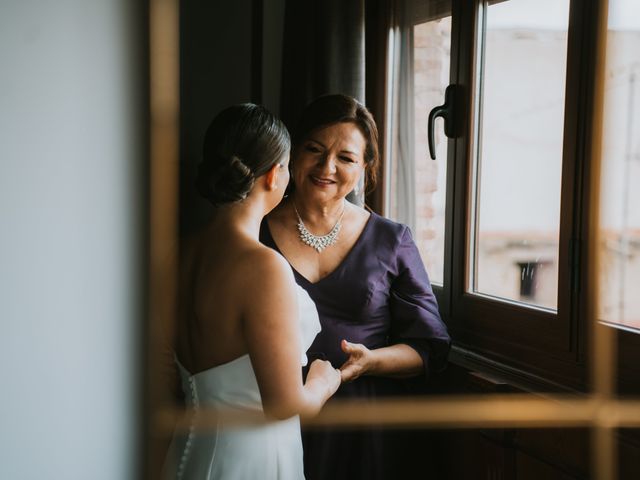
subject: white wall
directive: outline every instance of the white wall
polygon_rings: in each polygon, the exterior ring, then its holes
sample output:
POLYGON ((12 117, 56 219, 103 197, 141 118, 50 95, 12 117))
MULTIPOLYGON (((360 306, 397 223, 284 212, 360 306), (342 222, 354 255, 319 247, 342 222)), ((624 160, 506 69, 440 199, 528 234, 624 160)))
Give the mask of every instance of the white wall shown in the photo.
POLYGON ((136 383, 141 269, 137 249, 141 237, 142 159, 137 153, 141 143, 136 106, 140 102, 134 87, 141 77, 134 56, 141 34, 128 0, 2 0, 0 7, 0 457, 0 479, 67 479, 117 480, 135 477, 137 452, 136 383))

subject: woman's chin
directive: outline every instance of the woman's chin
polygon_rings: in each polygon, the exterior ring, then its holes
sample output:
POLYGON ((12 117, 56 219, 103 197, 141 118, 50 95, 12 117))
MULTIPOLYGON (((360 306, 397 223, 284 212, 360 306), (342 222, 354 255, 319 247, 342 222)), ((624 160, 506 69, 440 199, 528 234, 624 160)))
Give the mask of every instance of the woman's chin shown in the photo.
POLYGON ((339 198, 339 196, 335 184, 320 185, 310 182, 299 190, 299 194, 304 198, 308 200, 325 200, 333 198, 339 198))
POLYGON ((339 202, 344 198, 339 196, 336 192, 329 192, 323 191, 325 192, 318 192, 313 196, 309 198, 315 200, 315 202, 322 203, 339 202))

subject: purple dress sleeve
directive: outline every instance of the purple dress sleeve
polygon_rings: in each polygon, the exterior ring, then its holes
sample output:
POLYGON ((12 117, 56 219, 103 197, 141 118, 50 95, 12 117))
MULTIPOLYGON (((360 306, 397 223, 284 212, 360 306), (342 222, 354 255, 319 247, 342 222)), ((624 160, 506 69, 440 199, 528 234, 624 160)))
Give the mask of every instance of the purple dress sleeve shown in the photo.
POLYGON ((428 275, 408 227, 404 226, 398 246, 396 250, 397 270, 397 275, 391 283, 389 303, 390 311, 390 343, 404 343, 415 349, 423 359, 426 374, 431 370, 439 371, 444 368, 450 347, 450 338, 439 314, 437 302, 432 290, 428 275))

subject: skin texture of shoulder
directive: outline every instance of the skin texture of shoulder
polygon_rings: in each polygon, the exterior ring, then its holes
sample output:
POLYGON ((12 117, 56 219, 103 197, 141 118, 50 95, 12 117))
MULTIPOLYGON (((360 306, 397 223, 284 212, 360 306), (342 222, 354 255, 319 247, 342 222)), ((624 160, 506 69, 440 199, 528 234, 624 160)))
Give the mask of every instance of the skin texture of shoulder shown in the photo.
POLYGON ((280 254, 266 246, 261 245, 245 253, 234 274, 243 278, 241 293, 238 301, 241 306, 244 328, 252 321, 261 321, 259 317, 261 312, 277 310, 288 317, 297 318, 297 298, 295 282, 292 270, 289 264, 280 254))

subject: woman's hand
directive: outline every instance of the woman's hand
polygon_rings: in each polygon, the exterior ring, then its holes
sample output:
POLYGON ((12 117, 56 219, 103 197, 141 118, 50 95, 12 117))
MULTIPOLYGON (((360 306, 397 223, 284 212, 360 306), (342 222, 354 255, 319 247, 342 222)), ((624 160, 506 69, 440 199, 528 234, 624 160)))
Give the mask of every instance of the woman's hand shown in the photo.
POLYGON ((340 370, 334 368, 329 361, 317 359, 311 363, 307 377, 307 382, 320 381, 326 383, 328 389, 327 398, 333 395, 337 390, 341 384, 341 374, 340 370))
POLYGON ((362 344, 356 344, 348 342, 343 339, 341 342, 341 349, 350 356, 340 368, 343 383, 346 382, 352 381, 372 370, 374 367, 374 353, 362 344))

